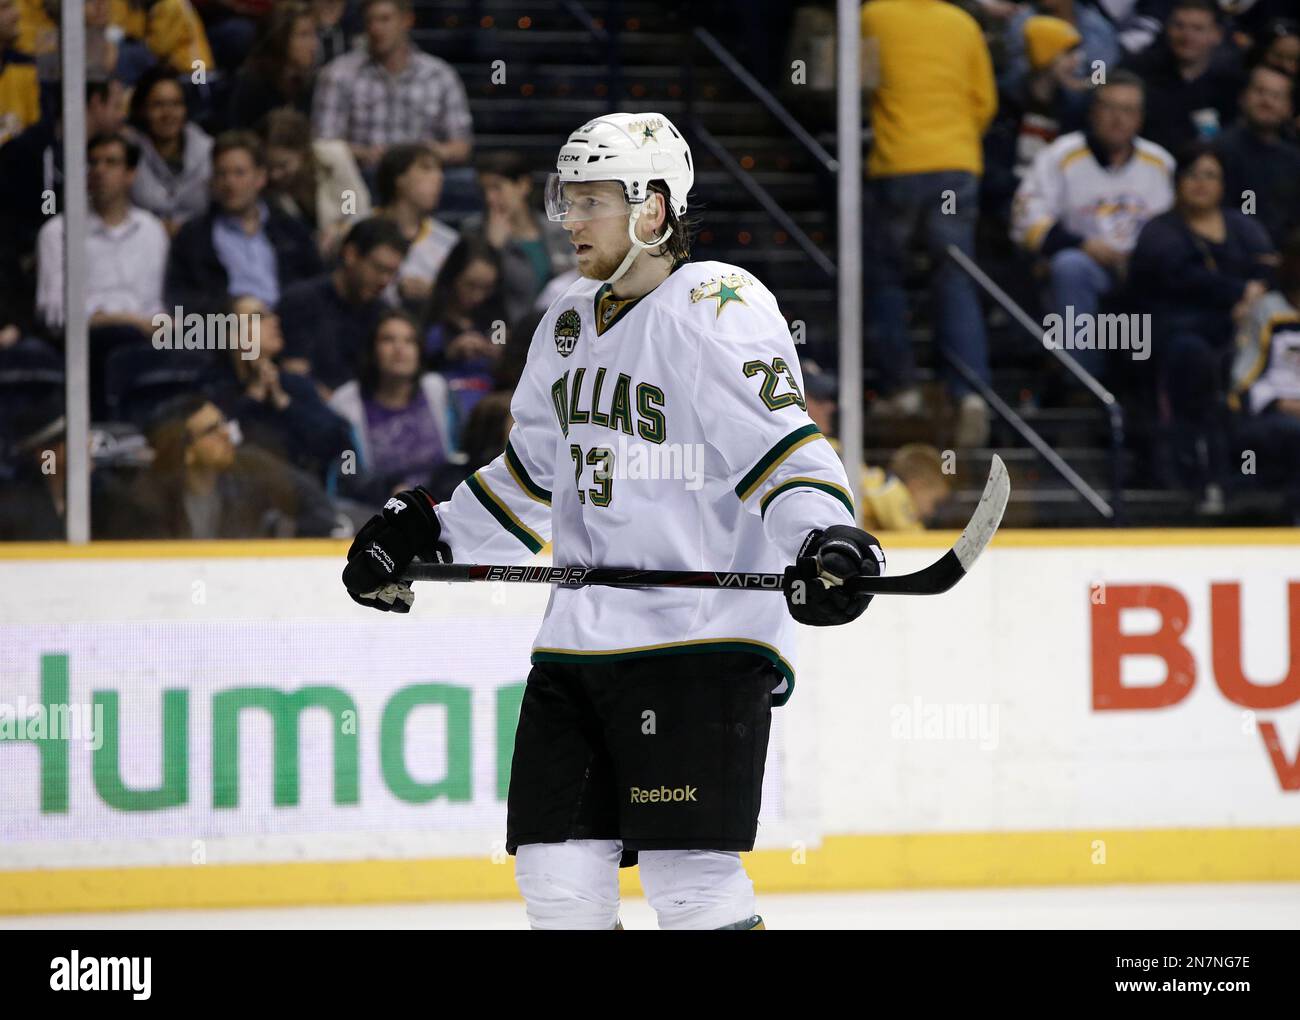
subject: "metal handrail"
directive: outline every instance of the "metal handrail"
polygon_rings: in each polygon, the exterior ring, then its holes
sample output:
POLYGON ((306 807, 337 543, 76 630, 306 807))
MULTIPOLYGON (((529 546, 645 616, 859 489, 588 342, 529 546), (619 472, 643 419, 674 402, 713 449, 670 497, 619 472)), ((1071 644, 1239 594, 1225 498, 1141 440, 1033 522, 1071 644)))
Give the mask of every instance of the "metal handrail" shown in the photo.
POLYGON ((956 354, 945 348, 943 354, 950 364, 981 396, 990 407, 1001 417, 1032 447, 1102 516, 1113 523, 1117 520, 1117 511, 1084 479, 1012 408, 968 365, 956 354))
MULTIPOLYGON (((1124 416, 1122 407, 1116 397, 1072 357, 1049 342, 1043 328, 969 257, 954 244, 947 246, 947 255, 991 296, 1013 319, 1023 327, 1099 401, 1107 415, 1110 436, 1111 454, 1113 512, 1103 514, 1115 523, 1120 523, 1123 518, 1122 456, 1124 443, 1124 416)), ((1007 415, 999 411, 1002 416, 1015 425, 1007 415)), ((985 399, 993 405, 986 394, 985 399)))
POLYGON ((799 245, 813 262, 832 279, 838 278, 838 267, 815 243, 780 205, 734 158, 718 140, 697 120, 693 120, 691 125, 692 133, 764 209, 799 245))
POLYGON ((696 27, 692 33, 713 55, 813 156, 827 172, 834 174, 839 171, 839 163, 747 69, 705 28, 696 27))

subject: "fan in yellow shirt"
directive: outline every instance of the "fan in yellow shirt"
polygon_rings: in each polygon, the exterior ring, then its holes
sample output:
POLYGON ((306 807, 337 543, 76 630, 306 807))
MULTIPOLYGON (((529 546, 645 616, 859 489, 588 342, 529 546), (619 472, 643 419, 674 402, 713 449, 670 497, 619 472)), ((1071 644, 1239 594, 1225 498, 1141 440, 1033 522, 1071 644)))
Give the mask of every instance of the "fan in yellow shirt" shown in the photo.
POLYGON ((24 50, 20 43, 20 11, 16 0, 0 0, 0 146, 39 119, 39 86, 36 66, 29 50, 24 50))

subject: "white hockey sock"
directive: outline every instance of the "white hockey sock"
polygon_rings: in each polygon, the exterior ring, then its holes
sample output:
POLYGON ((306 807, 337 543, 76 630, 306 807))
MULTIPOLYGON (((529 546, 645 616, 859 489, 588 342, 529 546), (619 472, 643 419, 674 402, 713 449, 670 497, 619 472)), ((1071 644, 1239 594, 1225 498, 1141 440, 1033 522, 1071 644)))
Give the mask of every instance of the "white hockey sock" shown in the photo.
POLYGON ((752 884, 745 871, 738 853, 708 850, 642 851, 638 853, 641 884, 663 930, 715 929, 747 919, 755 913, 755 900, 752 884))
POLYGON ((622 852, 621 842, 612 840, 571 840, 561 843, 520 845, 516 852, 515 875, 517 884, 525 900, 530 927, 537 930, 592 930, 613 929, 618 919, 619 899, 618 873, 622 852))

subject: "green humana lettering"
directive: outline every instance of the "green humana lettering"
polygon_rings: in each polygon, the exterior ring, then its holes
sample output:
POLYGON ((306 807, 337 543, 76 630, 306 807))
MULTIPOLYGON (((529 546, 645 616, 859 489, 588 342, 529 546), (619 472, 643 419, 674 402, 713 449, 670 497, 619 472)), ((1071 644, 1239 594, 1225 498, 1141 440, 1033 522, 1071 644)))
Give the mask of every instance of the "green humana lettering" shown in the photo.
POLYGON ((21 734, 16 720, 10 717, 0 724, 0 746, 6 743, 30 743, 36 746, 40 762, 40 800, 42 813, 66 813, 69 808, 69 729, 65 726, 48 727, 45 722, 51 714, 67 707, 69 700, 69 658, 67 653, 42 654, 40 662, 41 698, 33 725, 23 725, 21 734))
POLYGON ((120 764, 119 696, 117 692, 97 691, 94 696, 95 711, 103 713, 103 744, 93 752, 93 781, 101 799, 110 806, 125 811, 151 811, 184 805, 188 799, 188 691, 169 688, 163 692, 162 760, 160 783, 151 789, 129 789, 122 778, 120 764))
POLYGON ((409 803, 424 803, 443 797, 452 802, 472 801, 472 772, 471 691, 467 687, 445 683, 425 683, 407 687, 394 694, 385 707, 382 718, 380 741, 381 769, 385 782, 394 796, 409 803), (417 706, 440 705, 446 708, 446 773, 442 779, 423 783, 411 776, 406 764, 405 744, 407 717, 417 706))
POLYGON ((359 804, 358 728, 341 724, 346 711, 357 717, 356 703, 344 691, 332 686, 306 686, 291 695, 268 687, 240 687, 214 695, 212 711, 213 808, 233 808, 239 804, 239 718, 242 710, 255 709, 267 712, 273 720, 274 744, 274 802, 276 806, 293 806, 299 803, 300 775, 299 745, 300 715, 307 708, 323 708, 333 715, 334 804, 359 804))

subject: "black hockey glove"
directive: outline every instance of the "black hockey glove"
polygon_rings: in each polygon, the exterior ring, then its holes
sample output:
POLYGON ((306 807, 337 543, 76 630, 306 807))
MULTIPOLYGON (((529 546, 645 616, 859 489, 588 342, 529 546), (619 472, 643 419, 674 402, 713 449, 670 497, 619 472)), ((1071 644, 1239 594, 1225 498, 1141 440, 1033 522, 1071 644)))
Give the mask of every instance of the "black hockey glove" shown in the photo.
POLYGON ((798 622, 813 626, 839 625, 857 619, 873 599, 872 594, 852 593, 843 586, 844 581, 854 576, 878 576, 884 571, 885 559, 879 541, 869 533, 852 526, 837 525, 824 530, 813 530, 806 538, 794 565, 786 568, 786 602, 792 617, 798 622))
POLYGON ((451 562, 451 552, 446 543, 440 541, 441 527, 434 511, 435 502, 424 488, 402 491, 388 500, 381 513, 371 518, 358 532, 348 552, 348 562, 343 572, 343 582, 351 598, 359 604, 387 612, 409 613, 414 597, 411 586, 398 578, 416 556, 428 562, 451 562))

